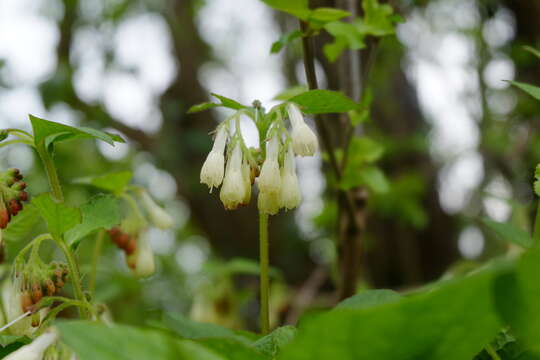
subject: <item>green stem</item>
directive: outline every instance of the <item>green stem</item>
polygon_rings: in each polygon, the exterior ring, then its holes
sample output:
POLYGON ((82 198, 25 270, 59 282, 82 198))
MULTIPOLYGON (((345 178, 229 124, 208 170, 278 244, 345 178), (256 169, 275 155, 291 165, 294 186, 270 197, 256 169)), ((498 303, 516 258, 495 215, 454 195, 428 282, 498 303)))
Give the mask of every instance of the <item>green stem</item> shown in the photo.
POLYGON ((45 168, 49 181, 53 198, 56 202, 60 203, 64 201, 63 193, 61 187, 56 168, 52 159, 50 155, 45 148, 44 145, 38 145, 37 150, 41 158, 45 168))
POLYGON ((490 356, 493 360, 501 360, 500 356, 497 353, 489 343, 485 348, 486 351, 490 356))
POLYGON ((540 201, 538 201, 538 204, 536 216, 534 225, 533 236, 534 245, 538 247, 539 245, 540 247, 540 201))
MULTIPOLYGON (((60 238, 54 237, 57 244, 62 251, 67 261, 69 274, 73 287, 75 298, 79 301, 86 303, 87 301, 82 288, 81 278, 78 266, 76 262, 73 254, 69 247, 64 240, 60 238)), ((86 319, 90 318, 89 312, 85 309, 80 309, 80 314, 82 318, 86 319)))
POLYGON ((264 334, 268 334, 270 325, 269 324, 269 256, 268 233, 268 215, 263 213, 259 213, 259 230, 260 252, 260 320, 261 332, 264 334))
POLYGON ((105 236, 105 230, 100 230, 97 235, 95 243, 94 248, 92 260, 92 265, 89 282, 89 291, 93 298, 95 297, 95 293, 97 273, 97 269, 99 261, 99 258, 103 244, 105 236))

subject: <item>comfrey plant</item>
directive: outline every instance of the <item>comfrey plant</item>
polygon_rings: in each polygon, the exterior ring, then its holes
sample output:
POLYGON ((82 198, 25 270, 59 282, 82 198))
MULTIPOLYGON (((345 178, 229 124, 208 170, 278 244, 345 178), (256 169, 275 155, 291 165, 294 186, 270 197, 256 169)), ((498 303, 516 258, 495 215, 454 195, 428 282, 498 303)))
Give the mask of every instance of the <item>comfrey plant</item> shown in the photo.
POLYGON ((5 253, 2 237, 4 232, 17 240, 23 241, 24 236, 18 235, 22 230, 12 229, 12 220, 17 216, 19 228, 26 220, 42 217, 49 231, 30 240, 14 258, 11 270, 1 287, 0 332, 17 338, 25 336, 35 340, 7 356, 11 359, 48 359, 65 360, 73 358, 73 353, 59 341, 56 330, 50 326, 61 311, 68 307, 79 308, 80 318, 88 320, 101 320, 104 304, 97 303, 94 297, 98 262, 106 233, 124 253, 127 265, 136 277, 147 277, 155 272, 154 255, 145 232, 151 225, 163 229, 169 228, 174 224, 171 216, 154 201, 146 189, 130 184, 131 175, 129 171, 76 180, 72 183, 89 185, 103 192, 77 207, 65 205, 62 188, 54 161, 54 147, 57 142, 82 138, 92 138, 113 144, 124 141, 118 136, 90 128, 73 127, 30 116, 32 133, 17 129, 0 130, 0 147, 16 144, 23 144, 33 147, 42 160, 51 189, 50 193, 34 194, 30 202, 27 186, 20 171, 16 169, 0 170, 0 254, 3 261, 5 253), (95 246, 89 273, 82 274, 76 254, 80 241, 95 235, 95 246), (51 242, 63 253, 65 261, 44 261, 39 253, 43 242, 51 242), (73 298, 62 296, 60 292, 69 281, 73 290, 73 298), (82 282, 85 275, 89 282, 82 282))
POLYGON ((256 183, 258 189, 257 204, 260 216, 260 268, 261 328, 263 333, 269 332, 268 228, 268 216, 277 214, 280 209, 294 209, 301 203, 301 193, 296 172, 295 155, 304 156, 312 156, 318 151, 318 141, 314 132, 306 123, 299 105, 291 101, 275 106, 267 114, 258 101, 254 101, 252 108, 241 108, 216 127, 214 144, 201 169, 200 181, 209 187, 210 192, 221 185, 220 198, 226 210, 233 210, 250 202, 252 191, 252 185, 256 183), (259 148, 248 148, 242 133, 240 123, 241 116, 253 121, 258 129, 259 141, 259 148), (286 125, 285 119, 289 119, 290 129, 286 125))

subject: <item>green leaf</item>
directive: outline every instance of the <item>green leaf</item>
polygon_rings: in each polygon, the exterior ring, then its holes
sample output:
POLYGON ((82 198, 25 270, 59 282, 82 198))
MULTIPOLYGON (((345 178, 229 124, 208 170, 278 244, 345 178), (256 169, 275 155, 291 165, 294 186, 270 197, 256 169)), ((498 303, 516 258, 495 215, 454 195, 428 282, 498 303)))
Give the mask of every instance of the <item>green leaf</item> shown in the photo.
POLYGON ((351 16, 350 12, 339 9, 334 8, 320 7, 322 8, 317 8, 311 11, 307 20, 311 25, 312 28, 316 29, 320 28, 326 24, 326 23, 336 21, 342 18, 346 17, 351 16))
POLYGON ((290 14, 303 20, 307 20, 311 11, 308 6, 308 0, 261 0, 266 4, 276 10, 284 12, 290 14))
POLYGON ((537 196, 540 196, 540 165, 539 163, 536 167, 535 172, 534 191, 537 196))
POLYGON ((332 62, 336 60, 346 48, 357 50, 365 48, 365 41, 364 43, 365 34, 361 33, 355 25, 340 21, 334 21, 326 24, 324 28, 327 32, 334 36, 334 42, 330 44, 325 44, 324 49, 325 56, 332 62))
POLYGON ((123 193, 130 182, 133 176, 132 172, 128 171, 122 171, 120 172, 115 172, 95 177, 82 178, 74 180, 74 183, 84 184, 91 185, 96 187, 113 193, 117 196, 119 196, 123 193))
POLYGON ((292 341, 296 335, 297 331, 296 327, 290 326, 284 326, 276 329, 269 334, 256 341, 256 342, 252 345, 262 353, 272 358, 276 357, 281 349, 292 341))
POLYGON ((273 43, 270 51, 272 54, 279 53, 282 48, 288 45, 298 38, 302 37, 303 33, 299 30, 296 30, 289 32, 281 36, 279 40, 273 43))
POLYGON ((17 241, 21 240, 36 226, 40 219, 40 215, 38 209, 34 205, 30 204, 25 204, 23 210, 19 212, 17 216, 13 217, 5 230, 2 230, 2 237, 8 241, 17 241))
POLYGON ((203 111, 212 108, 220 106, 221 105, 211 102, 205 102, 198 104, 194 105, 189 108, 188 113, 194 113, 203 111))
POLYGON ((30 121, 33 129, 34 139, 36 146, 43 146, 49 150, 49 146, 57 142, 69 140, 77 138, 95 138, 106 142, 114 146, 114 142, 125 142, 121 137, 91 128, 85 127, 74 127, 50 121, 29 115, 30 121))
POLYGON ((510 81, 511 84, 519 88, 538 100, 540 100, 540 87, 520 82, 514 81, 510 81))
POLYGON ((95 231, 101 229, 107 229, 107 230, 121 222, 120 209, 119 203, 117 199, 111 195, 100 194, 92 198, 85 204, 81 206, 82 222, 65 233, 65 238, 69 246, 76 246, 81 239, 95 231))
POLYGON ((519 340, 524 342, 537 357, 530 357, 536 359, 540 356, 540 342, 538 341, 540 332, 540 304, 538 300, 540 297, 540 283, 537 276, 540 272, 540 250, 534 249, 525 253, 518 263, 516 272, 508 272, 503 274, 498 277, 494 287, 496 295, 496 305, 502 318, 509 323, 511 331, 519 340))
POLYGON ((81 216, 78 209, 69 207, 62 203, 55 202, 51 197, 49 193, 45 193, 33 198, 32 203, 39 211, 41 215, 45 220, 49 230, 53 235, 60 236, 70 229, 79 224, 81 220, 81 216))
POLYGON ((363 0, 362 4, 365 15, 363 20, 359 19, 356 24, 361 33, 377 36, 384 36, 394 34, 395 30, 394 25, 395 22, 400 22, 402 18, 393 15, 393 8, 387 4, 381 4, 376 0, 363 0))
POLYGON ((526 46, 522 47, 527 51, 534 55, 540 59, 540 51, 530 46, 526 46))
POLYGON ((246 108, 248 107, 246 106, 241 104, 236 101, 226 97, 219 95, 220 94, 211 93, 211 95, 215 97, 221 101, 221 106, 227 107, 232 109, 239 110, 246 108))
POLYGON ((359 104, 355 102, 346 96, 339 92, 328 90, 311 90, 290 98, 290 101, 296 103, 301 106, 304 113, 310 114, 333 113, 338 113, 352 110, 356 110, 359 108, 359 104))
POLYGON ((201 339, 197 341, 197 344, 203 344, 206 348, 211 349, 216 353, 219 354, 226 359, 235 360, 268 360, 270 359, 258 352, 258 350, 252 347, 239 343, 232 339, 226 339, 211 338, 209 339, 201 339))
POLYGON ((227 356, 221 356, 202 345, 192 341, 178 339, 158 331, 122 325, 107 326, 96 322, 83 321, 57 322, 58 328, 61 334, 61 338, 78 356, 79 360, 131 360, 138 359, 167 360, 218 360, 227 359, 227 356))
POLYGON ((287 89, 280 93, 276 95, 273 99, 274 100, 287 101, 296 96, 300 94, 308 91, 307 87, 302 85, 298 85, 287 89))
POLYGON ((492 282, 496 271, 484 271, 456 281, 447 282, 430 291, 379 306, 358 309, 352 308, 338 308, 318 316, 311 317, 302 322, 297 335, 293 342, 283 349, 279 359, 284 360, 336 359, 345 360, 391 360, 420 359, 439 360, 472 359, 499 331, 501 323, 495 311, 492 296, 492 282))
POLYGON ((403 297, 398 293, 388 289, 375 289, 363 291, 340 302, 335 308, 347 308, 362 309, 398 301, 403 297))
POLYGON ((526 248, 530 248, 533 244, 533 240, 531 236, 524 230, 517 227, 509 223, 496 222, 487 218, 481 218, 482 223, 496 233, 498 237, 504 241, 516 244, 522 247, 526 248))
POLYGON ((340 187, 345 190, 348 190, 360 186, 366 186, 367 188, 375 193, 387 193, 390 189, 390 185, 388 180, 382 171, 377 166, 364 166, 356 167, 348 165, 341 180, 340 187))
POLYGON ((189 319, 179 313, 168 313, 165 318, 164 323, 167 328, 173 331, 180 336, 187 339, 221 338, 227 338, 236 340, 236 341, 244 344, 251 345, 251 340, 234 331, 216 324, 196 322, 189 319))
POLYGON ((384 149, 383 145, 376 141, 368 137, 364 136, 355 136, 351 141, 349 147, 349 161, 350 161, 356 164, 373 163, 380 159, 384 153, 384 149))

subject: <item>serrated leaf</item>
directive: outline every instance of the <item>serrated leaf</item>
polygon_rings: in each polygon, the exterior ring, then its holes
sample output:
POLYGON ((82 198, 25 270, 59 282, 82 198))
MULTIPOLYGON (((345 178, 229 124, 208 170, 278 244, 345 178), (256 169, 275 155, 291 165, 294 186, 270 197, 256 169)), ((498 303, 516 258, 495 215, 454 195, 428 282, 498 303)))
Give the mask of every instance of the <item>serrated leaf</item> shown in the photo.
POLYGON ((180 336, 187 339, 223 338, 235 339, 236 341, 247 345, 251 345, 251 340, 237 332, 219 325, 210 323, 203 323, 194 321, 187 318, 183 315, 179 313, 170 313, 165 316, 164 324, 166 327, 180 336))
POLYGON ((276 10, 284 12, 290 14, 303 20, 307 20, 309 16, 310 12, 308 5, 308 0, 262 0, 265 4, 271 7, 276 10))
POLYGON ((65 237, 68 244, 73 247, 77 245, 81 239, 95 231, 101 229, 105 229, 107 230, 121 222, 120 211, 118 200, 111 195, 105 195, 101 194, 90 199, 87 203, 82 205, 80 209, 82 216, 82 222, 66 232, 65 237))
POLYGON ((293 97, 289 100, 301 106, 303 112, 309 114, 336 113, 359 109, 359 104, 355 102, 346 96, 339 92, 328 90, 322 90, 318 89, 308 91, 293 97))
POLYGON ((296 30, 289 32, 281 36, 280 39, 273 43, 270 51, 272 54, 279 53, 282 48, 288 45, 298 38, 302 37, 303 33, 299 30, 296 30))
POLYGON ((540 87, 539 87, 525 83, 514 81, 509 81, 511 84, 515 86, 529 94, 531 96, 538 100, 540 100, 540 87))
POLYGON ((348 308, 335 309, 326 313, 306 319, 301 323, 297 336, 280 354, 279 360, 335 359, 348 360, 376 359, 381 360, 410 359, 448 360, 461 359, 472 359, 498 332, 502 325, 493 303, 492 286, 496 271, 485 271, 458 280, 439 285, 437 288, 384 305, 358 309, 348 308))
POLYGON ((187 113, 194 113, 199 112, 210 109, 216 107, 220 106, 221 105, 211 102, 202 102, 204 103, 197 104, 190 107, 187 113))
POLYGON ((219 100, 221 101, 221 106, 227 107, 232 109, 239 110, 246 108, 248 107, 246 106, 241 104, 234 100, 218 94, 212 93, 210 94, 215 97, 219 100))
POLYGON ((525 248, 530 248, 533 244, 533 240, 529 234, 525 231, 509 223, 497 222, 484 217, 481 221, 485 225, 494 232, 495 232, 500 239, 507 242, 513 243, 525 248))
POLYGON ((79 210, 68 206, 62 203, 55 202, 51 197, 49 193, 45 193, 33 198, 32 203, 38 210, 46 222, 50 233, 59 237, 67 231, 81 222, 81 216, 79 210))
POLYGON ((67 322, 60 322, 56 325, 60 332, 62 341, 66 343, 77 355, 80 360, 129 360, 138 359, 167 360, 218 360, 229 359, 225 356, 222 356, 202 345, 190 340, 181 340, 163 332, 123 325, 116 325, 108 326, 97 322, 81 321, 71 321, 67 322))
POLYGON ((49 146, 57 142, 69 140, 77 138, 95 138, 106 142, 114 146, 114 142, 125 142, 122 138, 117 135, 113 135, 96 129, 85 127, 74 127, 47 120, 39 118, 29 114, 30 121, 33 129, 34 139, 36 146, 43 146, 49 150, 49 146))
POLYGON ((121 171, 119 172, 115 172, 95 177, 82 178, 74 180, 74 183, 84 184, 91 185, 96 187, 113 193, 118 196, 123 193, 130 182, 133 175, 131 171, 121 171))
POLYGON ((297 330, 294 326, 284 326, 276 329, 269 334, 261 338, 252 345, 262 353, 272 358, 275 358, 283 347, 290 343, 294 338, 296 336, 297 330))
POLYGON ((386 289, 375 289, 363 291, 344 300, 339 303, 335 308, 347 308, 362 309, 398 301, 403 298, 400 294, 392 290, 386 289))
POLYGON ((25 235, 27 234, 36 226, 40 219, 40 214, 38 210, 34 205, 30 204, 25 204, 23 210, 19 212, 17 216, 13 217, 9 223, 7 228, 2 231, 2 237, 8 241, 16 241, 24 239, 25 235))
POLYGON ((287 101, 296 96, 309 90, 306 86, 299 85, 287 89, 276 95, 273 99, 274 100, 287 101))

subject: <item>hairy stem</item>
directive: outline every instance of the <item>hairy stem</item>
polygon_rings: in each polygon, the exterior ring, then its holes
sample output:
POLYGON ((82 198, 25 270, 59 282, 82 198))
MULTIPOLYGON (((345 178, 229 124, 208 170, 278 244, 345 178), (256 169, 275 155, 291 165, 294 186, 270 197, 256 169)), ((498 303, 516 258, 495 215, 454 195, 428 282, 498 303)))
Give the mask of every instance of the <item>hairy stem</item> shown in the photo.
POLYGON ((51 188, 51 192, 55 201, 59 203, 64 201, 63 193, 58 176, 55 165, 50 155, 45 148, 44 145, 37 145, 36 147, 44 165, 49 182, 51 188))
MULTIPOLYGON (((69 247, 64 240, 60 238, 54 237, 57 244, 62 251, 67 261, 69 274, 73 286, 74 294, 75 298, 79 301, 86 303, 87 302, 82 287, 81 278, 79 270, 78 265, 72 252, 69 247)), ((89 319, 90 315, 87 309, 80 308, 80 313, 81 317, 85 319, 89 319)))
POLYGON ((93 298, 95 297, 95 293, 97 273, 97 269, 99 261, 99 256, 100 256, 103 243, 105 236, 105 230, 100 230, 97 234, 93 252, 91 270, 89 282, 89 291, 93 298))
POLYGON ((261 332, 264 334, 268 334, 270 325, 269 324, 269 256, 268 233, 268 214, 259 213, 259 232, 260 254, 260 320, 261 332))

